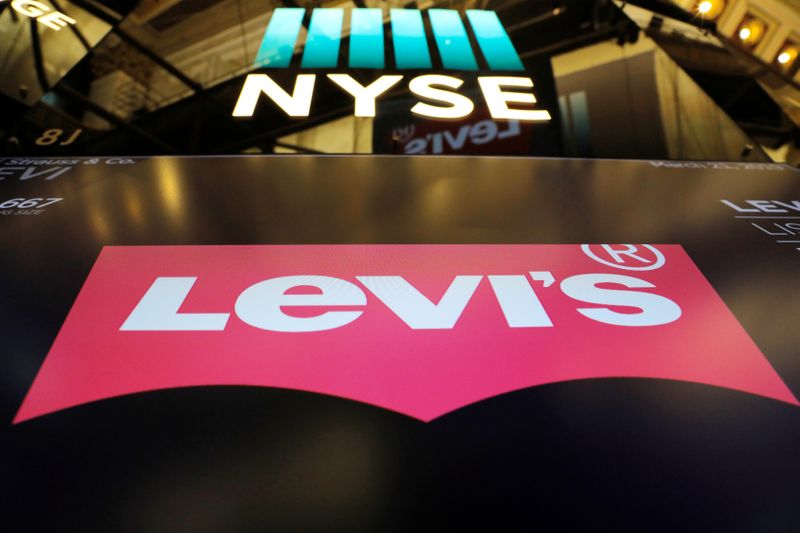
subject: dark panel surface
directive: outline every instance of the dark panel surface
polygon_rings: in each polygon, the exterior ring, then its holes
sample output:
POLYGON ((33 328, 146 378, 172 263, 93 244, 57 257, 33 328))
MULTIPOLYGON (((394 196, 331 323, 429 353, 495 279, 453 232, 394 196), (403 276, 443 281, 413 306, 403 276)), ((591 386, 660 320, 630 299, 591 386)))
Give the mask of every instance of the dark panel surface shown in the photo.
POLYGON ((236 387, 201 387, 140 394, 80 406, 12 426, 11 421, 103 245, 198 244, 477 243, 673 243, 682 245, 796 396, 800 393, 800 244, 777 242, 800 240, 800 236, 780 235, 775 223, 800 222, 800 213, 741 213, 720 202, 723 198, 742 206, 746 200, 800 201, 800 173, 778 165, 490 158, 264 157, 41 160, 0 160, 0 204, 14 198, 64 198, 40 210, 0 209, 0 330, 2 341, 0 415, 4 515, 8 531, 206 531, 455 529, 489 520, 493 528, 512 523, 516 529, 585 529, 792 531, 800 530, 800 410, 795 406, 730 390, 666 380, 606 379, 560 383, 517 391, 474 404, 426 424, 370 405, 298 391, 236 387))

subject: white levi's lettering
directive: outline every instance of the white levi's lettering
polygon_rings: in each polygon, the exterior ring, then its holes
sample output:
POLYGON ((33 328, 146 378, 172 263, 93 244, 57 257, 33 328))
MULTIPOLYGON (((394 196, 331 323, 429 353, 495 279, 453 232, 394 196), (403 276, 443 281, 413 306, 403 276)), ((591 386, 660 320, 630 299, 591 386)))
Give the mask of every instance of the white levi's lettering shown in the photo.
POLYGON ((412 329, 449 329, 453 328, 479 284, 483 276, 456 276, 437 305, 432 302, 401 276, 357 276, 358 280, 412 329))
POLYGON ((179 309, 183 304, 196 281, 197 277, 159 277, 153 283, 120 328, 123 331, 223 331, 229 318, 229 313, 178 313, 179 309))
POLYGON ((261 281, 243 291, 235 303, 236 314, 246 323, 260 329, 283 332, 305 332, 320 331, 338 328, 355 320, 361 315, 363 311, 323 311, 318 315, 310 317, 294 317, 283 312, 282 307, 293 306, 345 306, 366 305, 366 297, 362 290, 348 281, 328 276, 285 276, 261 281), (319 294, 285 294, 294 287, 314 287, 319 294))
POLYGON ((631 307, 641 309, 640 313, 622 313, 606 308, 578 308, 578 312, 593 320, 611 325, 626 326, 653 326, 667 324, 678 319, 682 313, 680 307, 672 301, 659 295, 637 291, 630 291, 597 287, 598 284, 606 283, 621 285, 627 288, 654 288, 651 283, 631 276, 612 274, 583 274, 569 277, 561 281, 561 290, 569 297, 587 303, 631 307))
MULTIPOLYGON (((267 331, 300 333, 322 331, 339 328, 356 320, 364 313, 368 302, 366 293, 354 283, 339 278, 319 275, 301 275, 270 278, 246 287, 235 301, 234 310, 239 319, 250 326, 267 331), (295 316, 283 310, 290 307, 314 308, 311 316, 295 316), (313 294, 289 292, 297 288, 312 288, 313 294), (364 309, 335 309, 356 306, 364 309)), ((665 325, 679 319, 683 312, 676 303, 666 297, 636 289, 655 289, 652 283, 632 276, 613 274, 579 274, 563 279, 558 287, 562 293, 571 299, 601 307, 578 307, 576 311, 588 319, 608 325, 632 327, 665 325), (607 288, 599 285, 614 285, 621 288, 607 288)), ((456 275, 436 304, 403 276, 354 276, 362 285, 412 330, 453 329, 464 312, 484 277, 480 275, 456 275)), ((158 277, 150 286, 119 329, 123 331, 223 331, 231 315, 226 312, 200 313, 180 311, 196 281, 197 277, 158 277)), ((488 275, 488 282, 509 328, 553 328, 554 323, 527 277, 522 275, 488 275)), ((550 287, 554 280, 552 272, 530 272, 532 280, 542 282, 542 287, 550 287)))

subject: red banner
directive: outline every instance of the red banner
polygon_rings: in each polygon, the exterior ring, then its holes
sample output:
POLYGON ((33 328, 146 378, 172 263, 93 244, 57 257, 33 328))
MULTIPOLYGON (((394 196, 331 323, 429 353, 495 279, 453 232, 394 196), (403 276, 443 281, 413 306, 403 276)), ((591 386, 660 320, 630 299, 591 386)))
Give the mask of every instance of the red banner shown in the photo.
POLYGON ((279 387, 326 394, 368 403, 426 421, 487 398, 523 388, 566 380, 621 377, 673 379, 725 387, 798 405, 795 398, 683 249, 677 245, 313 245, 305 246, 153 246, 104 247, 16 417, 15 423, 92 401, 146 391, 186 386, 235 385, 279 387))

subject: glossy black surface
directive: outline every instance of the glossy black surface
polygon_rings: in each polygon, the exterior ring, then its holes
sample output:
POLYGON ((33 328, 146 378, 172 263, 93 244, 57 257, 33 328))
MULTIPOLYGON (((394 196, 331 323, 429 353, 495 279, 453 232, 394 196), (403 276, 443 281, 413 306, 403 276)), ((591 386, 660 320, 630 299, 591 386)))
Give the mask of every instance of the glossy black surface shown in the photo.
POLYGON ((800 531, 800 408, 731 390, 665 380, 611 379, 568 382, 518 391, 472 405, 427 424, 368 405, 297 391, 232 387, 203 387, 139 394, 77 407, 12 426, 11 421, 102 245, 325 243, 681 243, 796 396, 800 389, 800 245, 779 244, 719 200, 800 200, 800 173, 788 167, 708 163, 668 167, 649 162, 493 158, 297 157, 137 158, 128 166, 84 159, 51 181, 40 175, 21 182, 12 160, 0 160, 0 198, 64 197, 39 215, 0 215, 0 340, 0 433, 3 513, 6 531, 228 531, 453 529, 484 523, 494 529, 789 531, 800 531))

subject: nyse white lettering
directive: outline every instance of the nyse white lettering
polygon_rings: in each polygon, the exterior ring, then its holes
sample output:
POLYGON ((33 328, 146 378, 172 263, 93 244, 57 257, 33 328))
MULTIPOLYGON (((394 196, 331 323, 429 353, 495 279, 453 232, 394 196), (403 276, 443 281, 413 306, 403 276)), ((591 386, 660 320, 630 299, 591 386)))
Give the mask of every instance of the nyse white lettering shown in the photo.
POLYGON ((537 100, 531 92, 514 92, 504 91, 505 87, 528 89, 533 88, 533 82, 530 78, 520 77, 504 77, 485 76, 477 78, 491 115, 496 120, 516 120, 533 122, 550 120, 550 115, 546 110, 524 109, 510 108, 508 103, 534 104, 537 100))
MULTIPOLYGON (((313 332, 339 328, 357 320, 366 309, 330 310, 337 307, 365 307, 368 302, 365 292, 352 282, 328 276, 307 275, 271 278, 252 285, 240 294, 234 305, 235 314, 246 324, 263 330, 281 332, 313 332), (317 308, 310 316, 295 316, 284 311, 290 307, 317 308), (303 293, 292 292, 301 289, 303 293)), ((577 312, 594 321, 610 325, 635 327, 664 325, 678 320, 682 313, 681 308, 669 298, 637 289, 653 289, 654 285, 639 278, 614 274, 581 274, 566 278, 560 284, 560 290, 571 299, 602 307, 578 307, 577 312), (620 307, 639 310, 621 312, 611 307, 620 307)), ((411 329, 420 330, 451 329, 456 325, 485 276, 481 275, 457 275, 436 303, 401 276, 355 276, 356 280, 411 329)), ((180 311, 197 279, 193 277, 159 277, 152 284, 121 326, 121 331, 223 331, 231 314, 226 312, 200 313, 180 311)), ((488 275, 488 281, 507 324, 512 328, 529 328, 554 327, 553 322, 529 280, 524 275, 488 275)), ((553 285, 554 278, 551 272, 529 272, 531 280, 540 281, 545 289, 553 285)))
POLYGON ((316 80, 316 75, 298 75, 295 81, 295 86, 292 94, 290 95, 266 74, 249 74, 232 115, 236 117, 253 116, 259 96, 262 92, 268 96, 291 117, 305 117, 309 115, 312 97, 316 80))
POLYGON ((389 76, 391 75, 382 76, 368 86, 363 86, 347 74, 328 74, 328 78, 354 97, 355 103, 355 111, 354 115, 357 117, 375 117, 376 113, 376 99, 387 91, 401 80, 402 76, 397 75, 389 76))
POLYGON ((412 79, 409 83, 409 90, 416 96, 439 103, 448 104, 444 106, 434 105, 422 102, 416 103, 411 109, 412 113, 425 117, 445 119, 454 119, 466 117, 474 110, 474 103, 468 98, 455 92, 450 91, 446 89, 457 89, 463 85, 464 81, 451 76, 441 75, 423 75, 412 79), (437 86, 446 88, 444 89, 435 87, 437 86))
MULTIPOLYGON (((290 117, 307 117, 310 111, 316 79, 315 74, 303 74, 297 76, 292 94, 281 88, 268 74, 249 74, 246 78, 233 112, 233 117, 253 117, 260 95, 265 94, 290 117)), ((547 110, 529 109, 537 100, 532 92, 533 82, 529 77, 485 76, 478 79, 483 96, 492 117, 497 120, 517 120, 531 122, 546 122, 551 118, 547 110), (528 90, 524 92, 506 90, 507 88, 528 90), (509 106, 509 104, 523 104, 522 108, 509 106)), ((423 117, 441 119, 453 119, 467 117, 474 110, 474 103, 467 97, 456 92, 464 83, 461 79, 444 75, 422 75, 410 80, 408 87, 413 94, 434 103, 418 102, 411 108, 412 112, 423 117)), ((355 115, 367 117, 375 116, 375 100, 404 78, 398 75, 384 75, 365 87, 348 75, 342 74, 327 74, 331 81, 354 97, 355 115)))

